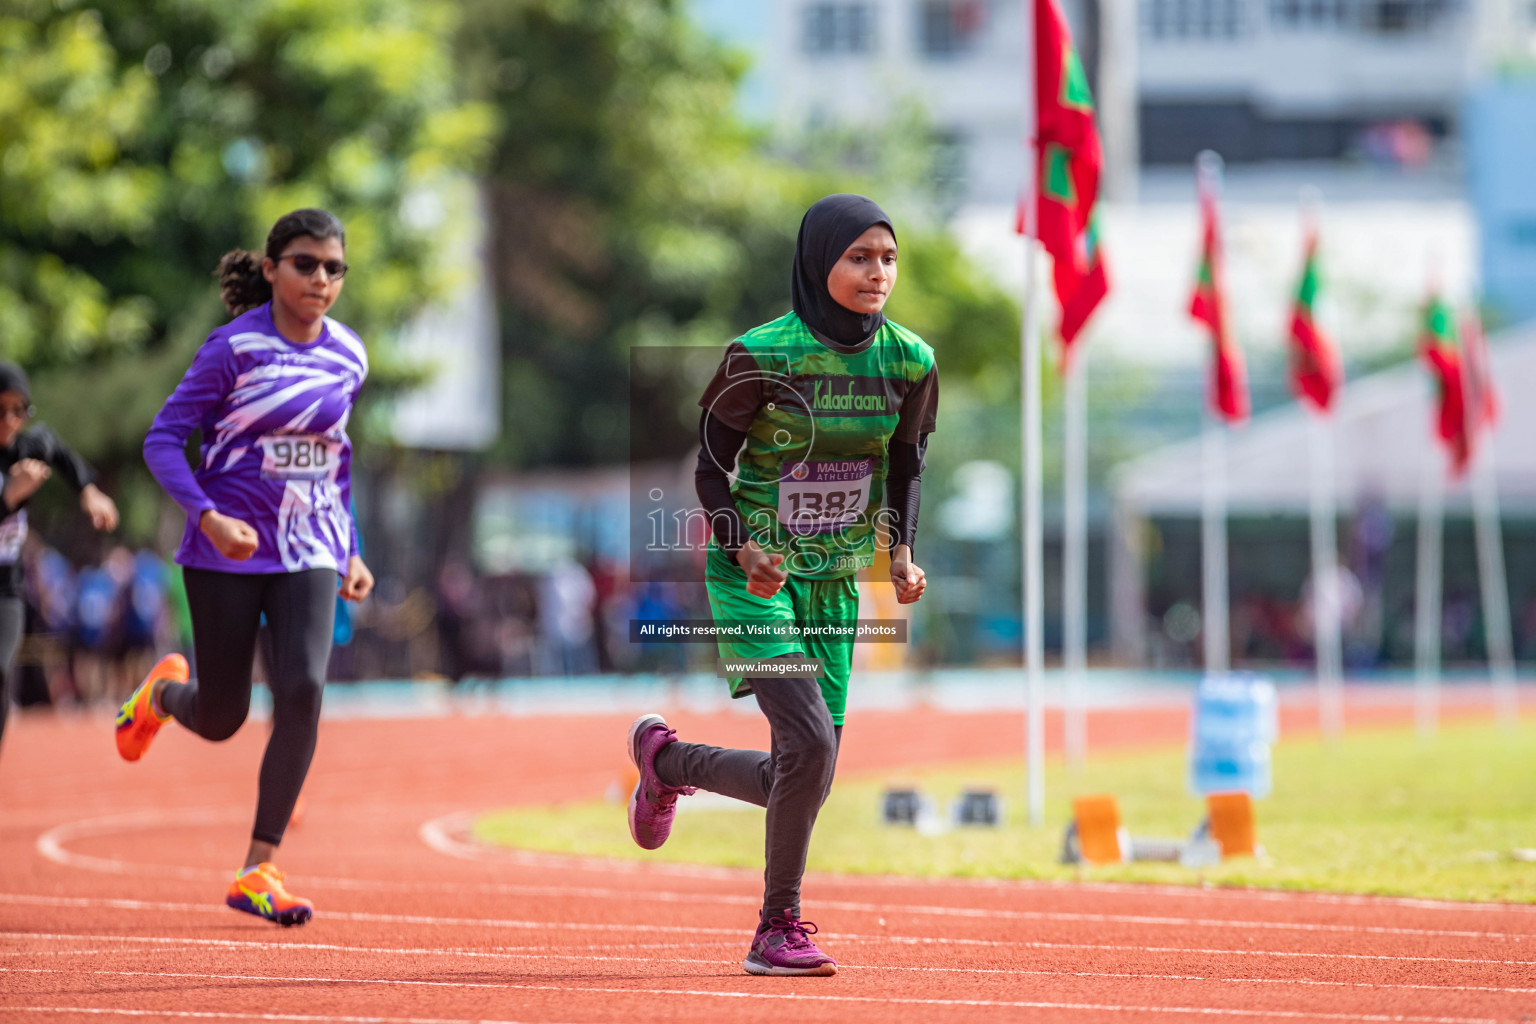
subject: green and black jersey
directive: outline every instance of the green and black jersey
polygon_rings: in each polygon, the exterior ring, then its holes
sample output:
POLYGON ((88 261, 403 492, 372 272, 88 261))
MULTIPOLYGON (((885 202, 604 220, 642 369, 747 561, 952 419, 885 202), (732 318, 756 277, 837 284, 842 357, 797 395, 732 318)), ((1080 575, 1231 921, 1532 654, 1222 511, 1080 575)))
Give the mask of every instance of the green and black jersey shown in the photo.
POLYGON ((731 344, 699 404, 727 426, 747 433, 732 493, 750 535, 764 549, 786 555, 785 569, 806 579, 839 579, 872 564, 884 493, 889 441, 917 442, 935 429, 939 385, 933 351, 919 336, 888 320, 862 344, 845 347, 822 342, 794 312, 746 333, 731 344))

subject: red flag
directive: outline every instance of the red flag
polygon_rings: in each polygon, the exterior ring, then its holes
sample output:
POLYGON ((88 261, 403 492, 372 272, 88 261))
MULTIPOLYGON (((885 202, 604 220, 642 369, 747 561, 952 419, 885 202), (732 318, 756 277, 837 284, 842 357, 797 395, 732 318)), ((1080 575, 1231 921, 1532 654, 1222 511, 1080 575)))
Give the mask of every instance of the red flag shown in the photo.
POLYGON ((1471 453, 1471 436, 1465 400, 1463 365, 1456 343, 1454 322, 1450 309, 1436 294, 1425 303, 1419 339, 1420 352, 1437 383, 1436 433, 1450 455, 1452 476, 1461 476, 1469 467, 1471 453))
POLYGON ((1320 283, 1317 261, 1317 234, 1312 230, 1307 238, 1303 271, 1292 311, 1290 333, 1292 342, 1290 366, 1292 386, 1298 397, 1321 411, 1329 411, 1335 390, 1342 384, 1342 371, 1336 350, 1316 322, 1315 305, 1320 283))
POLYGON ((1220 242, 1219 218, 1215 195, 1202 179, 1200 189, 1202 220, 1202 252, 1195 289, 1190 303, 1190 316, 1209 327, 1213 344, 1213 379, 1210 397, 1214 408, 1227 422, 1241 422, 1248 417, 1250 409, 1245 366, 1242 354, 1231 334, 1227 311, 1223 260, 1220 242))
MULTIPOLYGON (((1063 348, 1063 369, 1070 356, 1072 344, 1109 288, 1100 246, 1095 207, 1103 156, 1090 89, 1068 27, 1055 0, 1035 0, 1035 93, 1036 97, 1038 222, 1039 240, 1053 259, 1053 285, 1062 313, 1059 332, 1063 348)), ((1020 206, 1017 229, 1024 231, 1024 210, 1020 206)))

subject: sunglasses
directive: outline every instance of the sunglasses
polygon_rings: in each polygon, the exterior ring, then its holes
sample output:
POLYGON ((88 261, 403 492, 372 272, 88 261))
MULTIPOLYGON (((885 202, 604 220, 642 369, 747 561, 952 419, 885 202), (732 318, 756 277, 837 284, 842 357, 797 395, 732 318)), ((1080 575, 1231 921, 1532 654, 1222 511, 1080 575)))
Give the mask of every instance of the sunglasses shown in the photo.
POLYGON ((26 420, 33 414, 33 408, 30 404, 26 405, 0 404, 0 417, 18 420, 26 420))
POLYGON ((283 260, 291 260, 295 271, 306 277, 312 276, 319 269, 323 267, 328 277, 333 280, 343 278, 349 268, 346 262, 336 259, 328 259, 322 260, 310 254, 287 254, 276 258, 277 263, 283 260))

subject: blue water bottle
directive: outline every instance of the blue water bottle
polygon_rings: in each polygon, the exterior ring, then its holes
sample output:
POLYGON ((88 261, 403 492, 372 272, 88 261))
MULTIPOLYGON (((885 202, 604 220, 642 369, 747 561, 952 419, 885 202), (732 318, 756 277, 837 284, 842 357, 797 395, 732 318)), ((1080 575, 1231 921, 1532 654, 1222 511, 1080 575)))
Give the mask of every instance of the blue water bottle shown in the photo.
POLYGON ((1206 675, 1197 688, 1191 725, 1189 786, 1198 795, 1243 791, 1255 798, 1267 796, 1272 790, 1271 744, 1279 737, 1275 687, 1269 679, 1248 672, 1206 675))

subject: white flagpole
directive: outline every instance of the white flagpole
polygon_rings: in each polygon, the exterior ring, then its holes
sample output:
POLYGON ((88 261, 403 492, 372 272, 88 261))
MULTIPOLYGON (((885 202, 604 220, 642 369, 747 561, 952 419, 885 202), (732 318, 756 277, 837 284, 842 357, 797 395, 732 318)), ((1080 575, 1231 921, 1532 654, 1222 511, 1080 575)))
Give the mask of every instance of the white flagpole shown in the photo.
POLYGON ((1332 741, 1342 737, 1344 725, 1341 628, 1340 575, 1337 562, 1336 505, 1334 463, 1335 421, 1331 414, 1324 412, 1311 416, 1311 502, 1312 603, 1321 731, 1325 739, 1332 741))
POLYGON ((1519 713, 1510 619, 1492 435, 1491 429, 1484 438, 1485 449, 1477 459, 1473 469, 1474 524, 1484 618, 1485 639, 1493 688, 1496 719, 1501 726, 1510 727, 1517 722, 1519 713))
POLYGON ((1022 557, 1024 654, 1027 696, 1026 746, 1027 773, 1027 804, 1029 823, 1037 827, 1044 824, 1043 582, 1042 481, 1042 358, 1039 325, 1036 243, 1038 236, 1037 124, 1035 86, 1036 45, 1035 34, 1036 0, 1023 0, 1024 105, 1022 117, 1025 159, 1023 211, 1026 260, 1021 351, 1021 411, 1022 453, 1021 484, 1023 536, 1022 557))
POLYGON ((1202 532, 1202 589, 1204 668, 1206 673, 1226 673, 1230 666, 1227 584, 1228 580, 1226 514, 1226 428, 1218 416, 1208 413, 1203 442, 1202 532))
POLYGON ((1087 541, 1086 468, 1087 399, 1085 353, 1080 349, 1067 364, 1065 378, 1063 613, 1063 633, 1065 682, 1064 747, 1067 764, 1076 767, 1084 764, 1087 747, 1086 724, 1087 541))
POLYGON ((1425 448, 1422 458, 1418 515, 1416 599, 1415 603, 1416 725, 1421 738, 1432 738, 1438 730, 1440 657, 1441 653, 1441 606, 1444 467, 1438 446, 1432 443, 1425 448))
MULTIPOLYGON (((1226 499, 1226 427, 1219 414, 1208 410, 1203 442, 1202 503, 1202 606, 1204 669, 1206 673, 1226 673, 1230 666, 1230 638, 1229 634, 1226 499)), ((1219 200, 1221 177, 1221 158, 1209 151, 1204 151, 1196 158, 1197 180, 1201 190, 1208 190, 1219 200)))

